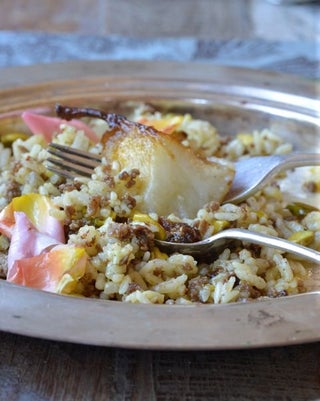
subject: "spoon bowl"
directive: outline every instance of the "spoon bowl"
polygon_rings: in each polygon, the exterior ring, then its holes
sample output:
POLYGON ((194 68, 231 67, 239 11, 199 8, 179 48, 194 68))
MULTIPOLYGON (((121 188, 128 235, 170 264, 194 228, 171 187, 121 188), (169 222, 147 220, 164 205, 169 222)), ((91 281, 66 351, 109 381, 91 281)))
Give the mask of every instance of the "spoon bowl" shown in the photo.
POLYGON ((155 240, 157 246, 163 251, 167 253, 173 253, 177 252, 194 256, 196 259, 214 255, 219 253, 231 243, 237 241, 242 241, 263 246, 267 246, 292 255, 301 259, 318 264, 320 264, 320 252, 281 238, 276 237, 243 229, 234 228, 222 231, 206 239, 197 242, 189 243, 176 243, 159 240, 155 240))

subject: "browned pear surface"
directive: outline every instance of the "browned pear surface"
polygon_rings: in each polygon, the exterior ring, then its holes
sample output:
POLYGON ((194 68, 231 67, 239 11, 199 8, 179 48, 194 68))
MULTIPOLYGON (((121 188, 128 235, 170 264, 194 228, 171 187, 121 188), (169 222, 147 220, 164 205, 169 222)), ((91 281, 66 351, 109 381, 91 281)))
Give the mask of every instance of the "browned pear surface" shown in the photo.
POLYGON ((131 130, 126 132, 118 130, 106 139, 106 158, 119 161, 121 168, 127 170, 136 169, 140 171, 136 188, 141 199, 138 203, 138 208, 143 212, 155 212, 161 215, 176 214, 182 217, 195 217, 198 210, 205 204, 211 201, 222 201, 229 189, 234 175, 234 169, 228 165, 207 160, 198 156, 180 143, 173 136, 155 131, 140 130, 138 126, 133 126, 131 130))

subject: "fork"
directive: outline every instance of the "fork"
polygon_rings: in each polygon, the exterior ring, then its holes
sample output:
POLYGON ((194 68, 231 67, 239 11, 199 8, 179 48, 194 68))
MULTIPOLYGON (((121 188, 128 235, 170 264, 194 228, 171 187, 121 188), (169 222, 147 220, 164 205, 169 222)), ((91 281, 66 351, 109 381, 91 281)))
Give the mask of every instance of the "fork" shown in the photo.
MULTIPOLYGON (((320 153, 289 153, 291 154, 249 157, 242 159, 234 163, 235 167, 235 175, 230 189, 223 202, 239 203, 251 196, 260 190, 277 174, 283 171, 297 167, 320 165, 320 153)), ((101 162, 101 157, 97 155, 70 147, 54 143, 50 143, 48 147, 48 152, 55 157, 50 157, 46 160, 52 164, 48 164, 48 169, 67 178, 73 179, 80 176, 87 177, 91 177, 93 171, 101 162)))

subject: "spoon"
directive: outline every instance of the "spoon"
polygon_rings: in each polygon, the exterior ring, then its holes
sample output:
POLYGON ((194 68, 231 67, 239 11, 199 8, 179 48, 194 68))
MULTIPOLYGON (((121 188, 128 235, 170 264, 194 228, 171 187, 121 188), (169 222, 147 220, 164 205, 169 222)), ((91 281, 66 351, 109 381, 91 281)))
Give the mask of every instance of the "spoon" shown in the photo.
POLYGON ((177 252, 194 256, 194 258, 207 256, 210 254, 214 255, 226 248, 229 243, 238 240, 269 247, 294 255, 302 259, 315 263, 320 264, 320 252, 292 242, 284 239, 260 233, 254 232, 244 229, 233 228, 222 231, 206 239, 192 243, 176 243, 159 240, 155 240, 156 245, 162 250, 168 253, 173 253, 177 252))

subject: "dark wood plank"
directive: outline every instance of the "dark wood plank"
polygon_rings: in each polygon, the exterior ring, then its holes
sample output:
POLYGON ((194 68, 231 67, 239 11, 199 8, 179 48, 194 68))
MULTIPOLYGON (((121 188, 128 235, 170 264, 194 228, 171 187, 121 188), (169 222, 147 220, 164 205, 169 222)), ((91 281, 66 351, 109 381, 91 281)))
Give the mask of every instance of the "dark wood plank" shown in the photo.
POLYGON ((185 401, 238 400, 283 401, 294 400, 305 401, 318 400, 320 396, 320 343, 297 346, 264 349, 208 352, 170 352, 129 350, 97 347, 35 339, 1 332, 0 337, 0 375, 1 379, 0 400, 47 401, 51 400, 78 401, 90 400, 95 401, 185 401))

